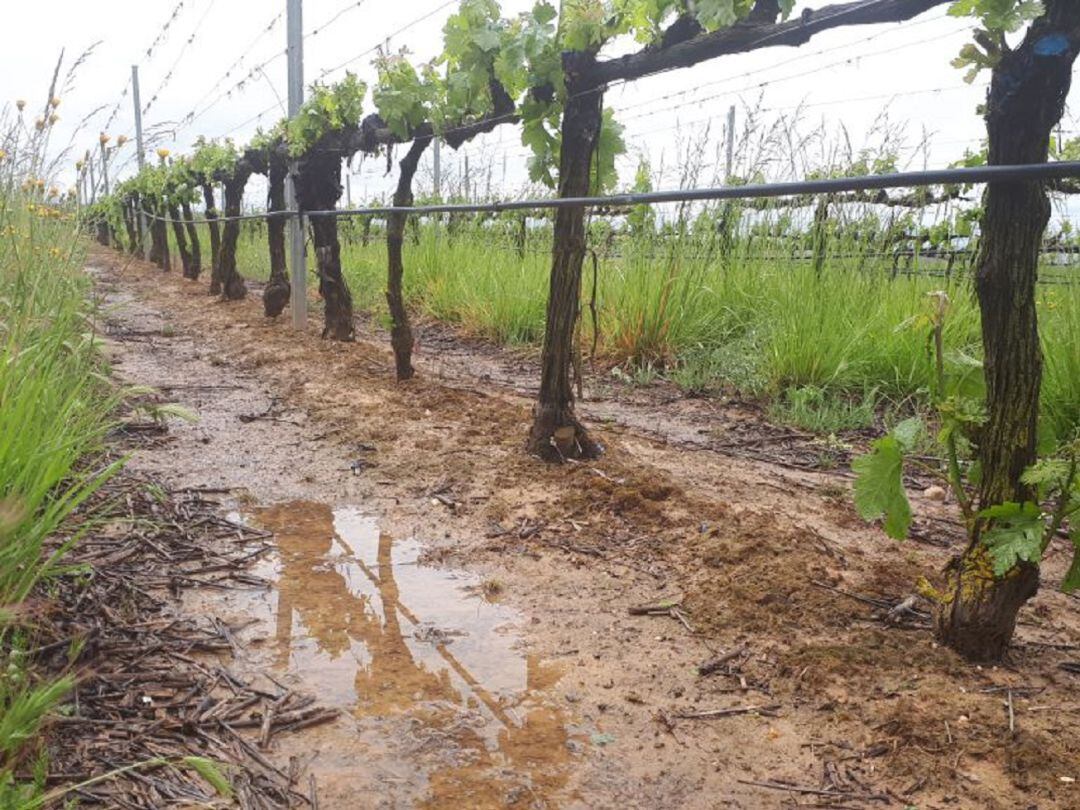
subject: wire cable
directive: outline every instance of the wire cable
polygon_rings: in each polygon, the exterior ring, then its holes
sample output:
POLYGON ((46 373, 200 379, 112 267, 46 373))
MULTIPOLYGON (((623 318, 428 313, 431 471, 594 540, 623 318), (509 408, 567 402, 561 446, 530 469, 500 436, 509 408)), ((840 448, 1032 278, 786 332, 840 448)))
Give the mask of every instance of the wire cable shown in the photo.
POLYGON ((175 72, 187 50, 194 42, 199 31, 218 0, 211 0, 194 27, 191 34, 181 47, 176 57, 158 86, 144 106, 143 115, 148 114, 152 106, 173 78, 175 72))
POLYGON ((443 10, 459 2, 459 0, 447 0, 429 12, 397 29, 382 39, 379 44, 368 49, 332 67, 320 72, 320 80, 328 75, 344 68, 377 51, 385 41, 396 37, 434 16, 443 10))
MULTIPOLYGON (((762 89, 786 82, 804 78, 829 70, 851 64, 855 60, 867 59, 899 52, 909 48, 927 44, 955 36, 957 32, 952 31, 937 37, 903 44, 892 48, 859 55, 820 66, 811 70, 790 74, 780 77, 698 98, 691 99, 685 102, 657 109, 651 109, 622 119, 622 121, 630 121, 649 116, 673 111, 689 104, 698 104, 754 90, 762 89)), ((628 106, 614 111, 621 112, 632 108, 628 106)), ((638 107, 643 104, 632 105, 638 107)))
MULTIPOLYGON (((968 185, 1009 182, 1035 182, 1043 180, 1080 177, 1080 160, 1034 164, 983 166, 971 168, 955 168, 773 183, 767 183, 579 197, 515 200, 486 203, 453 203, 413 206, 388 206, 327 210, 302 210, 301 215, 309 217, 333 217, 376 216, 394 214, 497 213, 509 211, 574 208, 619 207, 668 203, 781 197, 945 185, 968 185)), ((218 218, 219 222, 291 217, 297 214, 293 211, 277 211, 218 218)), ((152 218, 169 222, 178 221, 146 212, 152 218)))
MULTIPOLYGON (((901 25, 881 31, 854 42, 803 53, 788 59, 757 69, 711 81, 698 84, 688 88, 616 108, 617 113, 688 95, 699 91, 704 88, 748 78, 798 62, 836 52, 847 48, 864 45, 875 40, 901 32, 906 32, 916 27, 951 18, 947 13, 923 20, 901 25)), ((868 54, 857 54, 834 64, 838 65, 888 52, 875 51, 868 54)), ((907 44, 911 46, 921 45, 934 40, 920 40, 907 44)))

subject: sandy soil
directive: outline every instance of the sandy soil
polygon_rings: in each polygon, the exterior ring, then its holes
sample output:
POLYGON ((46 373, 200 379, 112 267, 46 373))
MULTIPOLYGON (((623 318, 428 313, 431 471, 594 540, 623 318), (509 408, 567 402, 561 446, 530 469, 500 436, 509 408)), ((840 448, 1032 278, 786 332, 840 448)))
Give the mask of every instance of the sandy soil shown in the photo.
MULTIPOLYGON (((588 380, 589 400, 581 407, 609 451, 597 464, 549 467, 523 453, 534 377, 531 360, 457 338, 440 326, 422 330, 418 380, 397 384, 388 347, 369 327, 354 345, 320 341, 316 310, 304 335, 263 317, 259 300, 219 303, 199 284, 101 252, 91 262, 108 302, 108 330, 118 375, 199 412, 198 423, 174 422, 167 446, 137 453, 132 464, 172 485, 229 490, 223 506, 276 533, 279 551, 262 572, 278 580, 271 592, 229 591, 190 598, 187 609, 215 614, 237 629, 241 667, 253 677, 273 677, 343 709, 338 721, 274 741, 274 756, 307 766, 318 781, 323 807, 584 807, 685 808, 810 806, 955 808, 1080 807, 1080 665, 1078 602, 1046 588, 1025 612, 1011 659, 1001 668, 973 668, 934 644, 922 611, 888 622, 887 609, 911 594, 916 576, 939 571, 959 537, 942 510, 918 502, 922 542, 898 544, 859 521, 850 507, 848 473, 809 470, 827 448, 809 437, 766 425, 746 407, 623 388, 605 378, 588 380), (697 667, 719 657, 713 674, 701 676, 697 667)), ((1053 550, 1048 567, 1053 582, 1065 565, 1064 548, 1053 550)))

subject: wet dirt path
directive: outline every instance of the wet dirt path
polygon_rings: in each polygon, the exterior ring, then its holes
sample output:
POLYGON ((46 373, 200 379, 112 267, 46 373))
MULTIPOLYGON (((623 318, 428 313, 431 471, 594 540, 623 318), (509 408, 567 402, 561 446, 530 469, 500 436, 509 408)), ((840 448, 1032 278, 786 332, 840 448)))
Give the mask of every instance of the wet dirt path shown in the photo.
POLYGON ((254 376, 243 372, 157 311, 107 283, 109 353, 120 380, 150 386, 199 415, 194 423, 173 420, 166 449, 136 452, 130 465, 177 488, 218 494, 231 518, 273 532, 277 553, 259 562, 252 572, 276 583, 274 589, 187 593, 183 610, 217 617, 232 629, 238 648, 233 670, 272 690, 282 685, 341 712, 336 722, 279 739, 274 746, 278 759, 294 759, 315 777, 322 807, 559 807, 574 804, 571 775, 590 733, 573 719, 565 695, 555 690, 566 667, 530 651, 522 635, 528 617, 498 600, 503 585, 470 572, 424 563, 422 543, 411 537, 400 539, 382 529, 380 516, 357 490, 356 463, 301 411, 280 406, 279 398, 254 376))
MULTIPOLYGON (((641 620, 627 620, 624 604, 656 598, 665 582, 630 570, 590 571, 579 564, 557 572, 542 554, 525 553, 511 566, 472 565, 470 571, 439 564, 442 550, 459 538, 449 529, 447 500, 414 493, 407 482, 382 478, 368 443, 342 443, 333 427, 312 417, 229 353, 230 335, 202 335, 119 284, 116 274, 104 272, 100 286, 107 299, 109 353, 120 380, 153 388, 199 415, 196 423, 172 420, 166 446, 136 453, 130 464, 178 488, 205 490, 237 519, 274 532, 277 551, 252 571, 277 583, 272 590, 226 590, 186 594, 183 609, 218 618, 231 628, 238 647, 232 669, 272 691, 283 686, 341 711, 337 721, 273 739, 275 762, 295 761, 316 777, 321 808, 653 807, 712 807, 714 801, 699 792, 713 751, 692 738, 678 744, 654 722, 641 694, 670 667, 686 676, 693 662, 709 657, 711 649, 665 622, 656 632, 664 647, 645 660, 633 645, 643 639, 641 620)), ((680 696, 686 687, 663 690, 680 696)))
POLYGON ((322 808, 768 808, 827 803, 851 807, 963 807, 1074 806, 1067 782, 1080 756, 1069 721, 1042 708, 1080 701, 1062 656, 1080 647, 1080 624, 1068 599, 1045 588, 1024 621, 1017 655, 1008 668, 972 669, 938 648, 923 625, 889 630, 854 593, 901 602, 920 572, 939 570, 948 555, 948 534, 932 545, 893 545, 853 516, 845 481, 683 447, 699 436, 754 427, 696 413, 710 404, 684 404, 673 421, 657 402, 635 410, 615 402, 589 406, 609 453, 597 464, 551 469, 520 452, 531 405, 516 386, 493 383, 501 358, 420 356, 420 379, 396 385, 387 347, 367 339, 347 346, 319 340, 316 317, 305 335, 263 318, 258 300, 223 305, 192 284, 147 266, 101 258, 96 273, 109 303, 110 350, 122 380, 152 387, 199 414, 195 424, 172 420, 166 443, 135 454, 132 464, 177 488, 211 489, 234 518, 275 533, 276 552, 254 571, 276 583, 270 590, 225 590, 186 597, 186 609, 219 618, 234 631, 237 670, 268 689, 303 692, 340 711, 335 721, 272 737, 268 756, 285 767, 292 761, 316 776, 322 808), (1015 707, 1023 733, 1003 741, 1001 691, 1020 687, 1015 707), (630 616, 632 606, 683 601, 685 612, 630 616), (720 656, 723 662, 706 678, 696 667, 720 656))

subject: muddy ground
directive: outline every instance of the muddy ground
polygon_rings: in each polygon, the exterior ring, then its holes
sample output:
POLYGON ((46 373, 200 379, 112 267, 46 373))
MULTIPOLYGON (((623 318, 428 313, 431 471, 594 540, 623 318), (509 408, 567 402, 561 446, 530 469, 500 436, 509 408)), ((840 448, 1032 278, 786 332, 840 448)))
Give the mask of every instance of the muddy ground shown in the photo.
MULTIPOLYGON (((396 384, 388 345, 377 329, 362 323, 355 345, 321 341, 315 304, 306 334, 264 317, 257 294, 235 304, 211 299, 204 286, 103 251, 90 262, 107 305, 106 328, 117 373, 199 413, 195 423, 172 420, 168 442, 134 453, 133 466, 173 486, 219 490, 222 509, 253 526, 274 531, 277 550, 255 573, 277 581, 274 589, 222 590, 185 596, 184 611, 218 617, 235 630, 238 669, 254 679, 274 679, 342 710, 337 721, 274 739, 272 758, 297 761, 316 777, 323 808, 639 808, 790 807, 1048 808, 1080 806, 1080 626, 1076 601, 1046 588, 1023 614, 1015 649, 1002 667, 975 668, 935 645, 922 604, 891 622, 885 614, 913 592, 916 577, 939 570, 961 538, 944 509, 918 498, 919 540, 899 545, 859 520, 850 505, 847 448, 764 423, 751 407, 686 397, 660 386, 642 391, 590 376, 582 412, 608 450, 599 462, 552 468, 524 454, 535 359, 466 340, 437 325, 420 326, 419 379, 396 384)), ((1059 582, 1066 549, 1052 550, 1046 579, 1059 582)))

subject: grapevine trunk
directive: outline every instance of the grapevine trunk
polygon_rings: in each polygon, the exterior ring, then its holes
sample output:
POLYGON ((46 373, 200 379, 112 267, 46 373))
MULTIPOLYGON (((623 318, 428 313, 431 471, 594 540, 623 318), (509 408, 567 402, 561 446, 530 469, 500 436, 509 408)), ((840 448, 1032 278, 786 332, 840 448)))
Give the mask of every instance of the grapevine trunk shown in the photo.
POLYGON ((237 269, 236 255, 241 226, 240 221, 232 218, 241 216, 244 189, 250 176, 250 168, 240 161, 233 172, 226 180, 224 186, 225 205, 224 210, 226 221, 224 225, 220 255, 220 277, 223 297, 229 300, 239 300, 246 296, 246 284, 237 269))
MULTIPOLYGON (((333 216, 312 216, 311 221, 312 239, 316 254, 320 292, 324 301, 325 313, 324 338, 345 341, 354 340, 353 312, 351 295, 342 274, 337 219, 333 216)), ((335 208, 342 192, 340 179, 341 159, 336 151, 316 149, 299 161, 296 182, 297 199, 303 211, 331 210, 335 208)))
MULTIPOLYGON (((283 217, 268 217, 267 222, 268 243, 270 262, 270 276, 263 295, 264 311, 267 317, 275 317, 281 314, 289 303, 291 288, 288 276, 285 235, 287 220, 283 217)), ((269 184, 268 201, 268 212, 286 211, 285 186, 287 167, 283 159, 273 156, 269 160, 268 177, 269 184)))
POLYGON ((214 196, 213 186, 209 183, 205 183, 202 187, 206 216, 210 238, 211 260, 211 278, 209 291, 211 295, 220 294, 222 285, 221 278, 221 236, 214 196))
POLYGON ((175 205, 168 210, 178 251, 181 259, 183 277, 190 279, 197 278, 197 273, 193 274, 192 258, 188 246, 184 224, 181 220, 179 210, 175 205))
POLYGON ((181 205, 184 223, 188 239, 191 256, 191 278, 197 279, 202 271, 202 259, 201 246, 190 202, 186 200, 181 205))
MULTIPOLYGON (((985 194, 976 282, 984 343, 987 417, 979 443, 980 466, 979 505, 984 509, 1001 503, 1031 501, 1036 495, 1022 480, 1022 473, 1035 461, 1042 364, 1036 309, 1036 287, 1039 251, 1051 209, 1043 183, 1037 182, 990 183, 985 194)), ((1071 0, 1050 0, 1017 49, 1005 51, 993 72, 986 113, 990 165, 1043 163, 1047 160, 1051 133, 1061 118, 1071 82, 1072 67, 1080 47, 1080 5, 1071 0)), ((1012 638, 1018 611, 1038 590, 1039 572, 1036 564, 1022 564, 1002 576, 994 576, 979 536, 988 527, 976 524, 970 548, 948 569, 946 598, 938 619, 938 633, 945 643, 973 660, 996 660, 1005 652, 1012 638)))
MULTIPOLYGON (((397 380, 411 379, 415 374, 411 361, 414 339, 402 289, 403 273, 403 251, 404 233, 408 216, 403 213, 393 213, 388 217, 387 230, 388 270, 387 301, 392 322, 391 341, 395 357, 397 380)), ((399 180, 393 199, 394 207, 411 207, 414 200, 412 182, 417 169, 420 157, 431 141, 430 136, 414 141, 406 155, 400 162, 399 180)))
MULTIPOLYGON (((528 444, 529 451, 549 461, 559 461, 569 458, 590 458, 599 455, 600 449, 574 415, 574 396, 571 375, 576 324, 580 313, 580 291, 582 267, 586 250, 585 210, 581 205, 556 210, 553 237, 553 255, 542 357, 541 385, 528 444)), ((590 193, 592 161, 601 127, 603 94, 594 88, 579 87, 580 60, 591 62, 591 54, 567 53, 564 57, 568 98, 563 115, 559 183, 559 197, 584 197, 590 193)))

